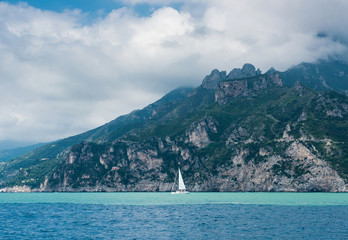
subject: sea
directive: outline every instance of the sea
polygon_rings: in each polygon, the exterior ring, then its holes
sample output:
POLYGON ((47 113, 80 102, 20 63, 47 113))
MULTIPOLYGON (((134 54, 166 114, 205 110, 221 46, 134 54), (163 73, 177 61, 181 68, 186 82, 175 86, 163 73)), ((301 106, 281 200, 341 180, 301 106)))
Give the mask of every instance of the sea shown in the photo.
POLYGON ((159 193, 0 193, 0 239, 132 239, 348 239, 348 193, 199 193, 181 194, 159 193))

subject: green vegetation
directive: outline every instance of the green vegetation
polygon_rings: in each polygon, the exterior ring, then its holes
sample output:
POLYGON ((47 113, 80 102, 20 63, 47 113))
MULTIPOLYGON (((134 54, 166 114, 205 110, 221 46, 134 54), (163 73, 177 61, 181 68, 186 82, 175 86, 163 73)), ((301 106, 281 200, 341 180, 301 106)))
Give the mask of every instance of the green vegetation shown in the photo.
POLYGON ((289 87, 293 86, 295 82, 299 81, 304 85, 312 89, 319 91, 323 91, 334 90, 338 92, 343 93, 348 90, 348 80, 347 76, 348 70, 348 65, 342 62, 336 61, 320 61, 314 64, 310 63, 303 63, 288 70, 280 74, 285 86, 289 87))
MULTIPOLYGON (((73 188, 102 185, 111 186, 116 181, 126 185, 133 185, 144 176, 155 181, 163 174, 162 182, 171 182, 175 177, 177 167, 180 165, 185 173, 190 175, 199 174, 202 181, 209 179, 209 174, 216 176, 220 166, 235 167, 231 159, 242 152, 245 163, 262 164, 266 161, 268 155, 287 157, 285 152, 291 143, 289 139, 299 139, 322 159, 326 161, 344 178, 348 180, 348 115, 347 111, 348 97, 332 92, 319 94, 297 83, 293 88, 286 87, 270 86, 265 89, 260 89, 247 96, 231 97, 222 104, 215 103, 215 90, 198 87, 188 96, 189 90, 174 92, 143 109, 118 118, 103 126, 85 133, 48 144, 22 156, 0 167, 0 180, 3 186, 26 185, 37 189, 48 175, 50 186, 56 186, 62 183, 63 179, 73 188), (209 136, 210 143, 201 148, 189 141, 188 136, 192 131, 196 131, 199 124, 201 133, 209 136), (159 173, 142 161, 153 160, 155 165, 162 160, 159 173), (68 154, 74 154, 74 161, 68 164, 68 154), (133 154, 136 161, 131 163, 129 158, 133 154), (190 153, 189 156, 183 156, 184 150, 190 153), (142 156, 137 156, 134 150, 142 156), (161 141, 163 146, 158 146, 161 141)), ((297 178, 307 174, 308 170, 301 166, 293 167, 291 160, 276 163, 271 170, 276 174, 297 178)), ((249 85, 258 78, 247 79, 249 85)))
POLYGON ((41 186, 39 185, 44 182, 45 178, 46 175, 54 171, 55 167, 59 164, 60 160, 56 159, 47 159, 43 160, 39 163, 29 167, 25 168, 20 168, 18 174, 17 174, 6 183, 6 186, 11 187, 11 186, 22 185, 26 185, 33 188, 37 188, 41 186))

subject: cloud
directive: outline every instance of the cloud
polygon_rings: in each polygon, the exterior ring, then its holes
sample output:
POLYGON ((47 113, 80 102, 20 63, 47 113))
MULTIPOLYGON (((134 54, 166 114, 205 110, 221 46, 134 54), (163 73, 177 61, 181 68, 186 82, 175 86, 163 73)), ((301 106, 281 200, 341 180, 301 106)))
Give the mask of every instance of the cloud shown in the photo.
POLYGON ((315 61, 316 59, 341 54, 347 50, 348 34, 344 27, 348 25, 348 17, 345 12, 348 7, 348 2, 336 0, 281 1, 277 0, 262 1, 258 0, 232 1, 181 1, 177 0, 159 1, 131 0, 124 8, 112 10, 106 17, 95 19, 87 24, 83 24, 86 15, 78 10, 59 13, 37 9, 24 4, 10 5, 0 1, 0 112, 0 140, 48 141, 79 133, 100 125, 134 109, 143 107, 174 88, 184 85, 197 86, 208 72, 214 68, 229 70, 234 67, 241 67, 243 63, 250 62, 264 71, 273 66, 281 70, 303 61, 315 61), (157 6, 152 15, 146 17, 138 15, 132 7, 139 3, 157 6), (177 9, 165 5, 179 4, 177 9))
MULTIPOLYGON (((141 4, 158 5, 164 6, 167 5, 174 3, 181 3, 185 1, 179 0, 121 0, 124 4, 131 5, 141 4)), ((119 2, 119 0, 114 0, 117 2, 119 2)))

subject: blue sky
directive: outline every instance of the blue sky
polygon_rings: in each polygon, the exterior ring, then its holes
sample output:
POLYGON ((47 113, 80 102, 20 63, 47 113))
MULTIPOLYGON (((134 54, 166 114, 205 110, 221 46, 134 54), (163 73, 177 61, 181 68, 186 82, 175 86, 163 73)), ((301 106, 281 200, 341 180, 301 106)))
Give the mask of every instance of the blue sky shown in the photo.
POLYGON ((242 67, 244 63, 251 63, 264 72, 273 67, 279 70, 284 70, 303 61, 311 62, 334 55, 348 56, 346 42, 348 42, 348 0, 294 0, 290 1, 268 0, 221 0, 217 1, 205 0, 74 0, 31 0, 22 5, 16 0, 0 1, 0 141, 46 142, 80 133, 102 125, 118 116, 146 106, 175 88, 185 85, 198 86, 204 77, 213 69, 229 71, 233 68, 242 67))
POLYGON ((12 4, 16 4, 20 2, 25 2, 34 7, 46 10, 61 12, 67 9, 80 9, 86 12, 94 12, 98 10, 104 10, 108 13, 110 10, 120 8, 125 6, 125 4, 119 1, 111 0, 29 0, 25 1, 17 0, 8 0, 4 1, 12 4))
MULTIPOLYGON (((7 0, 3 2, 7 2, 13 4, 17 4, 21 2, 24 2, 34 7, 39 9, 53 11, 58 12, 62 12, 66 10, 70 10, 79 9, 86 13, 88 13, 92 16, 96 16, 100 14, 104 15, 104 16, 114 9, 118 9, 124 7, 129 7, 130 4, 126 4, 126 1, 110 0, 7 0)), ((132 9, 141 16, 148 16, 152 14, 154 10, 163 5, 164 4, 157 4, 142 2, 134 4, 131 4, 132 9)), ((171 3, 166 5, 174 8, 178 8, 183 4, 177 3, 171 3)))

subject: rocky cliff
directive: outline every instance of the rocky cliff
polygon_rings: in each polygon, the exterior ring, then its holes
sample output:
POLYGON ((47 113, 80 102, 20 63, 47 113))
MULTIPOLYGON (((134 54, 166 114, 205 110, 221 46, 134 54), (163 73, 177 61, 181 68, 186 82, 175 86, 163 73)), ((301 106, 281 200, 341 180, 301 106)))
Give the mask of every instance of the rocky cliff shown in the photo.
POLYGON ((332 92, 317 93, 296 82, 292 87, 283 86, 283 80, 278 72, 272 70, 263 75, 250 64, 245 64, 242 69, 233 70, 228 74, 215 70, 203 80, 202 85, 183 97, 153 106, 158 114, 149 113, 141 122, 125 124, 104 136, 99 130, 98 141, 84 140, 58 155, 56 165, 34 184, 30 185, 30 179, 35 168, 21 168, 12 182, 8 182, 3 191, 11 191, 21 185, 21 190, 40 191, 172 191, 178 166, 180 166, 188 191, 312 191, 343 192, 348 190, 347 182, 348 176, 348 97, 332 92))
POLYGON ((238 80, 223 80, 219 82, 219 86, 215 92, 215 101, 221 104, 227 103, 229 99, 241 96, 247 97, 247 96, 251 97, 256 95, 261 90, 269 88, 275 86, 282 86, 282 82, 279 76, 279 73, 275 72, 275 73, 265 75, 251 78, 246 78, 238 80))

